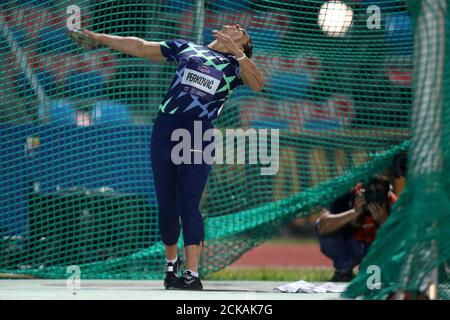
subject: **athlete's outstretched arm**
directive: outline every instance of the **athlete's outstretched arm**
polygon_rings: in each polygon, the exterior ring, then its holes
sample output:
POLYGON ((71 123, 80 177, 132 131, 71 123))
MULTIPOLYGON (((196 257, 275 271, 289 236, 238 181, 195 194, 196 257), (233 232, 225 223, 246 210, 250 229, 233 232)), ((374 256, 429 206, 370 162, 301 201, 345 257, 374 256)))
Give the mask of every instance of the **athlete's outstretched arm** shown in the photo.
POLYGON ((84 28, 83 32, 96 42, 96 45, 104 45, 119 51, 136 57, 145 58, 156 61, 166 61, 165 57, 162 55, 159 42, 148 41, 135 37, 124 37, 112 35, 95 33, 85 29, 84 28))

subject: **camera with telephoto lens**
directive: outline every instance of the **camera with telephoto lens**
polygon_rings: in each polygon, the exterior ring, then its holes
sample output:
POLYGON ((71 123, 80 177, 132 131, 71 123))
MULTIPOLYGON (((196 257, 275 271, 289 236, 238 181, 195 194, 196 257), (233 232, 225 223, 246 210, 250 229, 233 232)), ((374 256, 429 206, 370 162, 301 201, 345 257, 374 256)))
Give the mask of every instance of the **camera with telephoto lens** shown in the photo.
POLYGON ((371 215, 370 211, 368 208, 368 204, 373 203, 377 203, 381 206, 383 206, 386 202, 387 204, 388 198, 387 193, 377 189, 375 185, 370 185, 365 188, 365 192, 363 194, 366 203, 363 207, 364 211, 364 214, 371 215))

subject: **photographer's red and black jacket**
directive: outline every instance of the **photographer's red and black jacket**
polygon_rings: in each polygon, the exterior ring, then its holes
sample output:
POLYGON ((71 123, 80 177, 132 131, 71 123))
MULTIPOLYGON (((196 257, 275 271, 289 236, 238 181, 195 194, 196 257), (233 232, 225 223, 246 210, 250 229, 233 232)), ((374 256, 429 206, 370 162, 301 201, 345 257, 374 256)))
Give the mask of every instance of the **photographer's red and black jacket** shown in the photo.
MULTIPOLYGON (((377 231, 380 227, 379 223, 370 215, 362 214, 354 224, 346 226, 344 230, 348 235, 353 237, 366 245, 370 245, 375 239, 377 231)), ((353 209, 353 202, 354 194, 351 192, 335 200, 330 209, 330 214, 337 214, 353 209)), ((396 202, 398 198, 393 192, 389 192, 388 197, 391 206, 396 202)))

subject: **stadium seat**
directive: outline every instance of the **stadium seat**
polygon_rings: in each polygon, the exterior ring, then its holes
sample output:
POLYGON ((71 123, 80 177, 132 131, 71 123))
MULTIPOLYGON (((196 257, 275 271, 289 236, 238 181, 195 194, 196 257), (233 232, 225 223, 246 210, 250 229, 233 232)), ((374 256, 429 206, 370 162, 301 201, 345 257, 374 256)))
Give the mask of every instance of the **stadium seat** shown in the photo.
POLYGON ((394 53, 402 55, 411 55, 413 52, 413 34, 411 17, 406 13, 394 13, 387 16, 386 23, 387 36, 391 47, 391 49, 394 53))
POLYGON ((99 72, 74 72, 67 78, 68 91, 69 95, 73 97, 81 98, 96 97, 102 94, 102 92, 104 85, 104 76, 99 72))
POLYGON ((250 1, 246 0, 212 0, 210 4, 212 10, 219 11, 227 10, 232 11, 239 11, 248 9, 248 5, 250 1))
POLYGON ((26 4, 36 6, 50 6, 54 5, 55 1, 53 0, 19 0, 20 4, 26 4))
POLYGON ((72 105, 69 101, 63 100, 57 100, 51 101, 48 105, 48 109, 52 123, 58 124, 60 125, 75 124, 76 120, 76 113, 72 105))
POLYGON ((308 74, 304 71, 298 71, 295 73, 275 73, 270 76, 268 80, 267 88, 268 90, 274 98, 282 100, 286 99, 288 97, 291 99, 300 99, 304 98, 309 86, 310 81, 308 74), (285 94, 286 90, 290 90, 290 95, 288 96, 285 94))
POLYGON ((103 101, 99 101, 94 104, 92 118, 95 125, 112 125, 123 125, 132 124, 132 116, 129 111, 127 106, 119 102, 108 100, 103 101))
POLYGON ((260 13, 252 18, 249 22, 248 31, 251 36, 254 43, 255 47, 264 48, 272 48, 277 45, 284 34, 289 27, 290 22, 290 18, 285 14, 280 12, 274 11, 270 11, 266 12, 260 13))
POLYGON ((46 92, 46 93, 51 95, 56 87, 55 78, 51 71, 47 70, 38 70, 36 74, 40 85, 41 85, 46 92))
POLYGON ((270 44, 270 48, 278 44, 280 37, 279 31, 272 29, 267 28, 249 27, 248 31, 251 37, 255 48, 268 48, 268 44, 270 44))
POLYGON ((194 1, 192 0, 168 0, 167 3, 168 8, 170 12, 179 12, 187 10, 194 4, 194 1))
MULTIPOLYGON (((40 85, 46 93, 46 94, 51 95, 56 87, 55 78, 51 71, 47 70, 35 70, 35 76, 38 80, 40 85)), ((20 96, 24 96, 33 92, 31 84, 23 72, 20 72, 17 76, 17 82, 15 88, 19 95, 20 96)))
POLYGON ((203 42, 205 45, 210 43, 216 39, 213 36, 213 35, 212 31, 218 27, 216 26, 212 27, 205 27, 203 31, 203 42))
POLYGON ((398 7, 399 3, 399 0, 390 0, 392 1, 385 0, 381 1, 377 0, 364 0, 363 3, 363 7, 366 8, 372 5, 376 5, 380 7, 384 12, 391 10, 394 8, 398 7))
POLYGON ((17 27, 12 27, 11 30, 14 40, 16 41, 18 45, 22 47, 26 45, 27 43, 27 36, 25 31, 17 27))
POLYGON ((56 28, 52 26, 46 26, 40 33, 40 47, 41 51, 46 53, 51 52, 56 52, 65 53, 75 49, 76 47, 74 43, 69 39, 66 33, 65 28, 56 28))
POLYGON ((88 57, 87 61, 89 62, 89 69, 92 71, 96 71, 100 72, 104 75, 106 79, 110 80, 114 78, 114 75, 116 67, 116 59, 115 55, 110 54, 110 49, 106 48, 100 48, 89 52, 84 55, 88 57))
POLYGON ((388 72, 389 80, 390 80, 392 84, 396 85, 409 87, 412 85, 413 77, 413 71, 411 67, 409 66, 405 66, 391 65, 388 72))

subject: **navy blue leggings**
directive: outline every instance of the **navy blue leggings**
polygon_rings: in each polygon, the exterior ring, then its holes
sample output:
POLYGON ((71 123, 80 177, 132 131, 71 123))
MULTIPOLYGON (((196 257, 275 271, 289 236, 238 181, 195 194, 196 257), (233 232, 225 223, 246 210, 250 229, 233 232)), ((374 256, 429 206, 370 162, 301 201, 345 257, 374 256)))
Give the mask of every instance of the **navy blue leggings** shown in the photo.
MULTIPOLYGON (((159 113, 155 120, 152 132, 151 147, 151 158, 158 208, 159 229, 162 240, 165 245, 175 245, 178 241, 180 230, 180 217, 183 233, 184 245, 200 245, 204 238, 204 226, 203 219, 199 210, 199 203, 206 184, 211 165, 205 163, 199 164, 174 164, 171 158, 172 148, 180 142, 171 140, 172 132, 176 129, 185 129, 190 132, 192 142, 194 138, 194 121, 202 121, 202 136, 204 131, 213 127, 210 120, 198 120, 159 113)), ((206 145, 212 142, 203 142, 203 150, 206 145)), ((193 152, 191 152, 191 160, 193 160, 193 152)))
POLYGON ((367 253, 368 247, 341 229, 331 234, 323 236, 319 235, 320 246, 321 252, 332 260, 335 269, 343 273, 350 272, 356 265, 360 264, 367 253))

